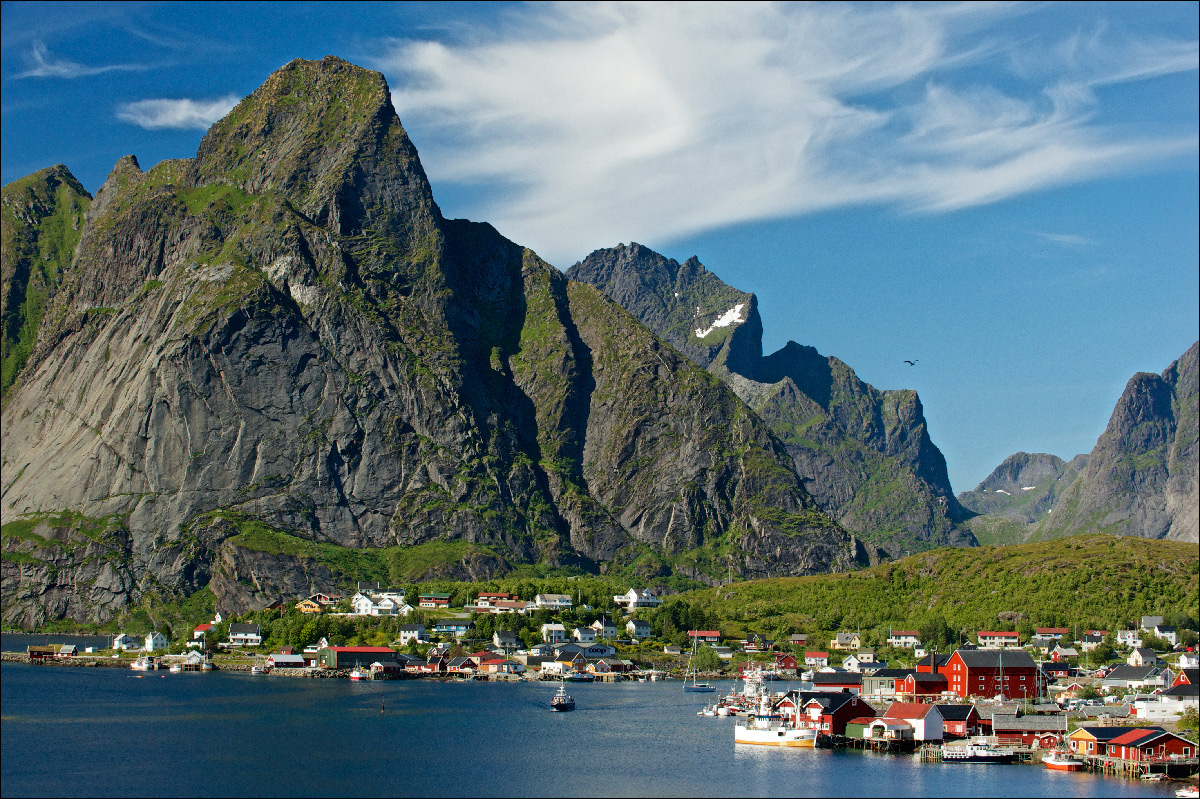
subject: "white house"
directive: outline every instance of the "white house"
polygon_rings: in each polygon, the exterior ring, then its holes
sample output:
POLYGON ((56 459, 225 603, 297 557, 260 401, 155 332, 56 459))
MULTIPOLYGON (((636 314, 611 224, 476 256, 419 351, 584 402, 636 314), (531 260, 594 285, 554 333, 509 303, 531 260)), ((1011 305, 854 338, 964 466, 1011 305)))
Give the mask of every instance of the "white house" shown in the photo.
POLYGON ((935 741, 939 742, 943 740, 944 718, 935 704, 909 703, 894 702, 881 717, 888 720, 898 720, 906 722, 913 728, 913 739, 920 741, 935 741))
POLYGON ((1180 654, 1178 661, 1178 669, 1196 668, 1200 667, 1200 653, 1189 652, 1185 652, 1180 654))
POLYGON ((412 606, 404 602, 404 594, 358 592, 351 598, 352 614, 362 616, 406 616, 413 610, 412 606))
POLYGON ((594 632, 597 638, 606 638, 611 639, 616 637, 618 633, 618 628, 606 615, 592 623, 590 627, 594 632))
POLYGON ((145 637, 145 641, 143 647, 144 651, 151 652, 168 648, 169 646, 169 641, 166 636, 158 632, 152 632, 145 637))
POLYGON ((908 630, 892 630, 887 640, 888 645, 895 648, 902 648, 911 649, 921 644, 918 631, 908 630))
POLYGON ((1155 626, 1153 632, 1155 636, 1169 643, 1172 647, 1176 646, 1178 642, 1177 633, 1175 627, 1161 624, 1155 626))
POLYGON ((573 638, 576 642, 583 643, 593 643, 596 639, 595 631, 588 627, 578 627, 574 629, 573 638))
POLYGON ((243 623, 232 623, 229 628, 229 644, 232 646, 257 646, 261 644, 262 640, 260 628, 257 624, 243 623))
POLYGON ((613 595, 614 603, 628 611, 632 611, 638 608, 656 608, 662 604, 662 600, 658 598, 648 591, 631 588, 626 594, 620 595, 613 595))
POLYGON ((114 637, 111 649, 118 650, 137 649, 142 647, 142 643, 141 639, 136 638, 125 633, 120 633, 114 637))
POLYGON ((1019 647, 1019 633, 1015 631, 978 631, 978 643, 981 648, 988 649, 1014 648, 1019 647))
POLYGON ((557 623, 548 623, 541 625, 540 633, 546 643, 560 643, 567 640, 567 635, 564 625, 557 623))
POLYGON ((419 643, 428 643, 430 639, 425 625, 415 624, 400 626, 399 635, 399 641, 402 646, 408 645, 410 642, 415 641, 419 643))
POLYGON ((537 594, 533 600, 535 608, 540 609, 562 610, 571 608, 574 604, 571 596, 567 594, 537 594))
POLYGON ((1127 663, 1132 666, 1140 666, 1157 665, 1159 659, 1156 653, 1152 650, 1148 648, 1137 648, 1128 656, 1127 663))
POLYGON ((874 652, 869 650, 862 650, 859 652, 846 657, 842 663, 842 667, 849 671, 856 672, 860 672, 863 665, 873 665, 875 662, 874 652))
POLYGON ((1116 642, 1118 646, 1129 648, 1140 648, 1142 644, 1141 630, 1119 630, 1116 634, 1116 642))
POLYGON ((627 636, 632 639, 644 639, 651 636, 651 627, 649 623, 641 620, 631 620, 626 623, 625 628, 627 636))

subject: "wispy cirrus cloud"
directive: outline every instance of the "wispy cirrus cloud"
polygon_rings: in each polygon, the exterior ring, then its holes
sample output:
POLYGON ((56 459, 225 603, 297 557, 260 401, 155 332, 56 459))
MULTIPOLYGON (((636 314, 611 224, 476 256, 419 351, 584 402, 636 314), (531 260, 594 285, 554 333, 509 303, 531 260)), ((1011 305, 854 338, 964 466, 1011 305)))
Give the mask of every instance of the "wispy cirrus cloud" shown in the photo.
POLYGON ((786 216, 863 203, 884 203, 915 212, 946 212, 1114 172, 1197 149, 1195 130, 1165 135, 1119 133, 1098 122, 1096 87, 1196 69, 1195 40, 1112 43, 1102 30, 1085 39, 1071 34, 1054 53, 1039 47, 1036 81, 998 75, 1017 47, 989 29, 1010 11, 1005 5, 649 4, 539 4, 522 9, 509 25, 475 33, 464 43, 394 40, 379 65, 391 78, 395 105, 421 147, 423 162, 436 180, 503 189, 465 212, 495 222, 504 232, 560 263, 616 241, 663 239, 743 221, 786 216))
POLYGON ((87 65, 53 56, 43 42, 38 41, 33 43, 26 57, 28 69, 16 75, 18 79, 33 78, 53 78, 70 79, 95 75, 118 71, 141 71, 151 68, 146 65, 132 64, 87 65))
POLYGON ((127 103, 118 107, 116 114, 118 118, 146 129, 206 129, 223 117, 239 102, 240 98, 233 94, 212 100, 174 99, 150 99, 127 103))
POLYGON ((1070 247, 1078 247, 1089 246, 1095 243, 1092 239, 1078 234, 1068 234, 1044 232, 1037 232, 1035 235, 1044 240, 1054 243, 1070 247))

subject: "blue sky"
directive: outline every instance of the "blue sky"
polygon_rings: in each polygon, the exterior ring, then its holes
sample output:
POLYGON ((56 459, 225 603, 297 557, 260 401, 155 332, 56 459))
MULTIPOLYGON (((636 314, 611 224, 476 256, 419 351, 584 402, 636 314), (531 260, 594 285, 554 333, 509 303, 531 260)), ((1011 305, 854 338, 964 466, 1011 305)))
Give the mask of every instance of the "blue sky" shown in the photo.
POLYGON ((1091 450, 1128 378, 1136 371, 1160 372, 1198 338, 1198 4, 1128 4, 438 4, 68 4, 4 3, 0 19, 3 183, 55 163, 65 163, 93 193, 119 156, 133 152, 146 169, 161 159, 192 156, 206 127, 291 58, 334 55, 384 72, 446 215, 486 221, 563 269, 597 248, 635 240, 680 260, 695 254, 726 282, 759 295, 768 351, 792 339, 841 358, 877 388, 917 388, 956 491, 971 489, 1003 458, 1019 449, 1069 456, 1091 450))

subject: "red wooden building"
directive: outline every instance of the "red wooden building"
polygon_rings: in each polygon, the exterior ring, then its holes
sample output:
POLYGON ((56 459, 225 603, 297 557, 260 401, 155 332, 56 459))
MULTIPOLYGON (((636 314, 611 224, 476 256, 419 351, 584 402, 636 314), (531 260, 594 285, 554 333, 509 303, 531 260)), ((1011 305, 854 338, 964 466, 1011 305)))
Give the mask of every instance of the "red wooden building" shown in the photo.
POLYGON ((1196 756, 1198 744, 1168 731, 1156 730, 1134 729, 1108 742, 1107 747, 1107 755, 1125 760, 1140 761, 1162 760, 1174 756, 1186 758, 1196 756))
POLYGON ((958 650, 952 655, 944 668, 939 670, 947 678, 950 691, 960 698, 1002 695, 1007 698, 1033 698, 1044 695, 1046 691, 1046 678, 1028 653, 1023 651, 983 650, 958 650))

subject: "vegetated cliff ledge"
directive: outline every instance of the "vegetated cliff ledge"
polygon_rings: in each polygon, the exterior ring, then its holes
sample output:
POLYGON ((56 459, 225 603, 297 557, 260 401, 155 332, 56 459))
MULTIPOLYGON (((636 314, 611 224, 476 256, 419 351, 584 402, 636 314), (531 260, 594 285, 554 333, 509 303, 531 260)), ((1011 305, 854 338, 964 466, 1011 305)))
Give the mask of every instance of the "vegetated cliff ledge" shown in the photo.
MULTIPOLYGON (((122 158, 91 202, 50 185, 78 186, 59 168, 4 187, 5 209, 26 189, 49 199, 3 217, 5 241, 31 242, 87 207, 69 261, 62 255, 72 236, 54 238, 57 268, 43 271, 45 310, 21 317, 35 332, 15 338, 29 350, 8 381, 1 429, 4 622, 31 627, 51 618, 101 621, 147 597, 183 597, 207 586, 230 611, 258 606, 280 595, 333 587, 347 552, 428 548, 427 574, 486 576, 522 564, 653 577, 679 569, 709 581, 731 569, 741 575, 801 574, 856 568, 878 554, 820 511, 769 428, 729 389, 658 338, 595 288, 572 281, 487 225, 443 218, 381 75, 331 58, 288 63, 208 131, 194 159, 165 161, 144 172, 133 156, 122 158)), ((13 280, 36 246, 6 247, 4 310, 28 306, 33 279, 13 280)))
POLYGON ((1049 539, 1084 532, 1103 532, 1126 536, 1197 542, 1200 536, 1200 460, 1198 343, 1194 344, 1161 374, 1137 373, 1128 382, 1115 407, 1107 427, 1090 454, 1078 456, 1068 464, 1053 456, 1017 454, 1007 459, 974 491, 959 495, 963 505, 983 515, 969 521, 978 537, 991 543, 1017 543, 1049 539))
POLYGON ((851 368, 837 358, 821 356, 814 348, 791 342, 775 353, 762 355, 762 324, 755 295, 728 286, 694 257, 681 264, 636 243, 596 251, 566 271, 569 278, 595 285, 698 365, 722 379, 765 420, 785 446, 805 487, 821 507, 844 527, 896 557, 944 545, 973 546, 976 540, 962 522, 972 514, 961 507, 950 486, 944 457, 931 440, 916 391, 881 391, 860 380, 851 368))

